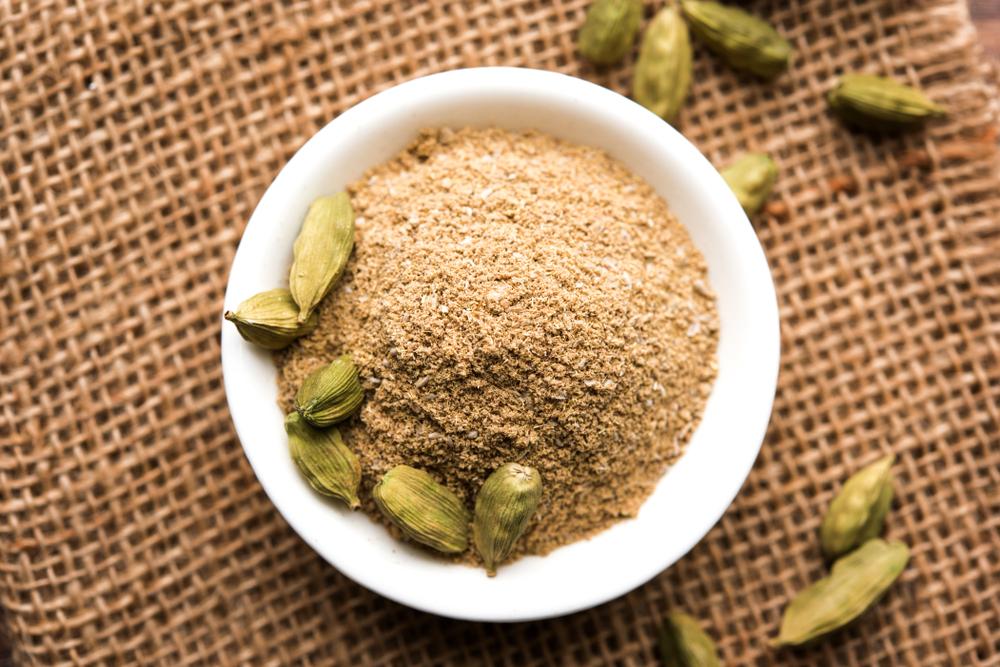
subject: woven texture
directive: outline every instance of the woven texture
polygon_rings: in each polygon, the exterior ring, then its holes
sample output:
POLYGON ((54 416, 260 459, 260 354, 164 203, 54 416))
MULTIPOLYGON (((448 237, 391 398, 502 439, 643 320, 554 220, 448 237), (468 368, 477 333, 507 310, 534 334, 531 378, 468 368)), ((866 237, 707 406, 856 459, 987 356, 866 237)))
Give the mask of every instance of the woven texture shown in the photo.
POLYGON ((1000 175, 996 153, 996 92, 982 65, 965 6, 961 1, 794 0, 754 3, 798 49, 792 70, 770 86, 734 73, 697 45, 695 84, 680 127, 718 165, 749 147, 774 153, 782 173, 773 203, 754 222, 773 270, 783 316, 783 361, 775 411, 761 456, 736 502, 703 541, 670 570, 624 598, 564 619, 507 626, 463 623, 425 615, 383 600, 331 569, 288 528, 258 486, 233 433, 221 382, 218 343, 223 286, 244 223, 277 170, 314 131, 353 103, 402 80, 455 67, 502 64, 566 71, 627 93, 631 65, 597 71, 576 58, 573 41, 588 0, 405 3, 379 0, 332 6, 328 0, 226 4, 197 0, 158 3, 40 0, 0 3, 0 588, 3 629, 19 663, 440 665, 651 664, 660 615, 678 605, 701 619, 730 665, 999 665, 1000 659, 1000 175), (824 572, 816 535, 820 515, 842 479, 860 465, 889 450, 897 454, 898 492, 888 533, 911 544, 914 558, 898 584, 870 614, 834 639, 802 651, 777 652, 765 646, 790 595, 824 572), (845 68, 892 75, 921 86, 951 110, 950 118, 904 138, 874 138, 849 132, 829 116, 822 95, 845 68))

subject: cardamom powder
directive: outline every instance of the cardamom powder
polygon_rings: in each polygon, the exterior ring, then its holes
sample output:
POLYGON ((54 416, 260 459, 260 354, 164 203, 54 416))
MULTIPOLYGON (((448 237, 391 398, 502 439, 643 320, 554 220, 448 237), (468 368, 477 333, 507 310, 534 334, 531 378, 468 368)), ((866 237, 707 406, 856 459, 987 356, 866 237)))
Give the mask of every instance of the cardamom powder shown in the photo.
POLYGON ((356 216, 355 251, 341 280, 318 308, 318 328, 277 355, 281 404, 290 411, 297 388, 310 372, 348 351, 359 369, 365 401, 358 415, 339 425, 345 444, 359 456, 363 474, 360 491, 363 509, 377 520, 384 520, 371 498, 371 488, 386 471, 401 463, 426 471, 459 496, 470 513, 482 482, 503 463, 514 461, 536 468, 545 482, 539 506, 510 556, 544 552, 600 531, 621 518, 633 516, 694 432, 716 374, 717 316, 703 258, 661 198, 646 183, 600 150, 573 145, 536 132, 518 133, 497 129, 425 131, 409 148, 347 187, 356 216))

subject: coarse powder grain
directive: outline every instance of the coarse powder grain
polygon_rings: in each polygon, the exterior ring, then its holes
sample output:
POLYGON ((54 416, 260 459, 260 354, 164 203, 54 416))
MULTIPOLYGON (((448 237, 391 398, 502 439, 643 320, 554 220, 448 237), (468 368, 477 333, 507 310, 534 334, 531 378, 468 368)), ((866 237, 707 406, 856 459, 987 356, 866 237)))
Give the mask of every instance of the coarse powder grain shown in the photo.
POLYGON ((363 511, 384 522, 371 498, 371 488, 386 470, 401 463, 424 469, 464 498, 471 511, 478 486, 503 462, 518 462, 538 468, 545 485, 540 506, 515 554, 541 553, 591 535, 636 512, 684 446, 698 422, 716 374, 717 316, 703 258, 653 188, 600 150, 570 144, 536 132, 519 133, 496 129, 424 131, 408 149, 348 187, 357 216, 355 251, 342 280, 321 305, 317 329, 277 355, 281 407, 290 411, 296 389, 307 374, 344 352, 353 354, 367 397, 359 416, 340 426, 345 440, 361 459, 363 511))

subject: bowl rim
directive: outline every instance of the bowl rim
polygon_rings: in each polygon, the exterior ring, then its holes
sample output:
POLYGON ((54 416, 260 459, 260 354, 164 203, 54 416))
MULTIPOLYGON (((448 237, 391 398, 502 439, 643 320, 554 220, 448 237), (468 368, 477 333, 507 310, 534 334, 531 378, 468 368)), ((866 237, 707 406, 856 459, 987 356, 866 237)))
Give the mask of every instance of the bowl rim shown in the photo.
POLYGON ((740 236, 749 265, 753 266, 752 280, 768 292, 761 299, 760 325, 763 339, 772 341, 760 349, 760 368, 764 370, 756 385, 756 409, 747 429, 747 448, 726 464, 736 468, 730 477, 739 482, 720 492, 704 515, 711 518, 697 534, 678 544, 658 564, 624 570, 612 586, 594 582, 595 590, 589 595, 582 593, 563 603, 536 604, 529 609, 495 609, 442 602, 391 584, 355 563, 323 548, 300 516, 283 510, 282 491, 270 482, 267 468, 246 443, 253 438, 254 421, 234 398, 243 379, 239 371, 236 346, 246 345, 232 327, 222 327, 221 350, 224 384, 232 419, 244 453, 269 499, 293 530, 332 566, 359 584, 401 604, 446 617, 478 621, 511 622, 556 617, 601 604, 635 589, 671 566, 699 542, 719 520, 742 487, 760 451, 771 414, 780 363, 780 334, 777 299, 766 258, 752 226, 721 177, 707 159, 679 132, 647 110, 619 94, 584 80, 551 71, 508 67, 487 67, 453 70, 412 79, 371 96, 337 116, 307 140, 278 173, 254 209, 236 251, 227 284, 224 303, 230 308, 241 300, 239 278, 240 253, 253 231, 265 223, 259 214, 280 189, 288 188, 291 177, 314 162, 329 139, 383 105, 402 104, 413 94, 427 95, 446 90, 508 88, 514 83, 538 94, 568 95, 586 106, 609 105, 622 115, 622 121, 640 125, 652 136, 684 154, 692 169, 711 182, 716 205, 731 222, 727 231, 740 236))

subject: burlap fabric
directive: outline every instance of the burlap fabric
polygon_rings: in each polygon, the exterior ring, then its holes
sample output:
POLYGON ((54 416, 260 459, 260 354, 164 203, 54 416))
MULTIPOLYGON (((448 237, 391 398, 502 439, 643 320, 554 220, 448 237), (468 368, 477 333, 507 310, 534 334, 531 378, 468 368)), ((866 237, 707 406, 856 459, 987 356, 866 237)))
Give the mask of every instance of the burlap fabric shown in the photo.
POLYGON ((792 70, 770 86, 734 73, 698 46, 694 88, 681 127, 717 164, 750 147, 774 153, 782 173, 772 206, 754 221, 774 272, 783 319, 783 365, 772 425, 756 467, 735 503, 701 544, 665 574, 624 598, 565 619, 509 626, 462 623, 425 615, 386 601, 339 575, 292 533, 261 491, 234 436, 221 383, 219 357, 220 306, 228 268, 248 214, 283 163, 314 131, 353 103, 404 79, 455 67, 500 64, 556 69, 627 92, 630 66, 596 71, 574 55, 574 37, 588 0, 408 4, 386 0, 332 6, 324 1, 217 3, 201 0, 160 3, 38 1, 0 4, 0 196, 0 605, 14 660, 25 664, 58 663, 434 665, 650 664, 658 620, 667 608, 682 607, 703 620, 729 664, 870 665, 1000 665, 1000 372, 1000 176, 996 154, 995 91, 983 69, 964 3, 956 1, 797 0, 754 4, 789 36, 798 51, 792 70), (860 464, 890 450, 897 454, 898 496, 888 532, 912 545, 913 561, 894 590, 861 623, 810 650, 778 653, 765 646, 790 595, 824 572, 815 535, 820 515, 840 481, 860 464), (923 86, 952 113, 923 133, 882 140, 847 131, 829 116, 822 95, 847 68, 889 74, 923 86))

